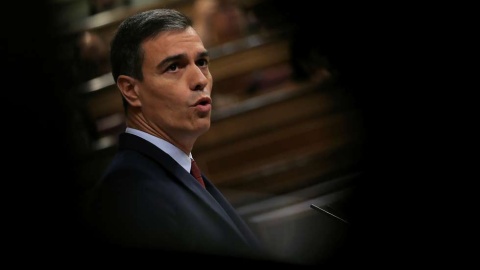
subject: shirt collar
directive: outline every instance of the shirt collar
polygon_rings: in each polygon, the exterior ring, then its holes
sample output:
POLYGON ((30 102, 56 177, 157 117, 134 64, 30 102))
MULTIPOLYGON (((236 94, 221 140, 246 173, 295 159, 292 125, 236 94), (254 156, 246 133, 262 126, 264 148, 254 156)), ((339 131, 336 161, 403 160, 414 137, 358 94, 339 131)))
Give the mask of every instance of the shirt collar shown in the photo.
POLYGON ((169 155, 182 167, 188 172, 190 173, 191 167, 191 159, 193 159, 192 154, 187 155, 184 152, 174 145, 160 138, 154 136, 145 132, 135 129, 127 127, 125 132, 138 136, 150 142, 169 155))

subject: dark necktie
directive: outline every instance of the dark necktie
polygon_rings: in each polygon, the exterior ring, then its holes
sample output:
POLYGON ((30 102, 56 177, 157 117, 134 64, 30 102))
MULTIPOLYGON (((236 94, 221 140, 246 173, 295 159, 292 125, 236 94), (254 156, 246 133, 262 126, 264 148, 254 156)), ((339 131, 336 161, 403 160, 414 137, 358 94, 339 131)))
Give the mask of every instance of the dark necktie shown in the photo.
POLYGON ((192 176, 193 176, 199 181, 201 185, 205 188, 205 185, 202 177, 201 174, 200 170, 196 164, 196 163, 192 158, 191 160, 191 172, 192 176))

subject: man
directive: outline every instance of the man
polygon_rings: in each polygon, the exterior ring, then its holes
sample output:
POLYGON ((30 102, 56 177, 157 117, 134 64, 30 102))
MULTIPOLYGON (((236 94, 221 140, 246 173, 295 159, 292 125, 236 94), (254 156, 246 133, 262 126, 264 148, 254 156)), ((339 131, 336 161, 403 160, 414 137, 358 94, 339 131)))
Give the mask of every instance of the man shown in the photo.
POLYGON ((168 9, 158 9, 144 12, 126 19, 119 27, 112 41, 110 53, 113 77, 123 97, 128 129, 119 136, 119 151, 97 187, 89 208, 93 227, 102 241, 117 247, 129 247, 234 256, 255 256, 260 251, 258 240, 231 205, 205 176, 201 175, 198 180, 190 174, 193 158, 191 152, 197 138, 210 128, 212 79, 208 66, 209 56, 190 19, 177 11, 168 9))

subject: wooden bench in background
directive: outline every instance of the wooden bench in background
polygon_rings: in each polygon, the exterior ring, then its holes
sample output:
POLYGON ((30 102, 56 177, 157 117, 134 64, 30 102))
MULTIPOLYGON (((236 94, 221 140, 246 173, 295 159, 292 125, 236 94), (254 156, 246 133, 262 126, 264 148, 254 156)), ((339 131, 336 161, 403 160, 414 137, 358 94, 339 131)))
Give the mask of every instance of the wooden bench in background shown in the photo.
POLYGON ((321 85, 311 84, 293 84, 283 89, 250 99, 228 108, 213 113, 211 127, 209 131, 198 139, 193 151, 197 161, 202 170, 217 186, 228 194, 231 189, 230 198, 235 204, 239 205, 263 198, 282 194, 324 181, 335 175, 340 175, 352 172, 358 169, 357 164, 361 158, 361 148, 364 137, 361 117, 355 109, 349 106, 347 101, 339 97, 336 92, 322 91, 321 85), (236 199, 235 191, 241 191, 236 199))

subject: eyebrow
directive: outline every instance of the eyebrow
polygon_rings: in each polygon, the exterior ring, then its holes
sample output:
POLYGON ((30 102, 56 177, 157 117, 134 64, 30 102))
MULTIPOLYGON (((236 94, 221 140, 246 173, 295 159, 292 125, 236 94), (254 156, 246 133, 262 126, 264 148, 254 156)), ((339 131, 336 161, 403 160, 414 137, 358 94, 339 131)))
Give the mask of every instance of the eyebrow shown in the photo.
MULTIPOLYGON (((175 55, 167 57, 160 62, 157 66, 157 68, 162 68, 168 64, 172 62, 187 58, 187 55, 185 54, 179 54, 175 55)), ((197 54, 197 58, 200 58, 209 57, 209 52, 206 50, 197 54)))

